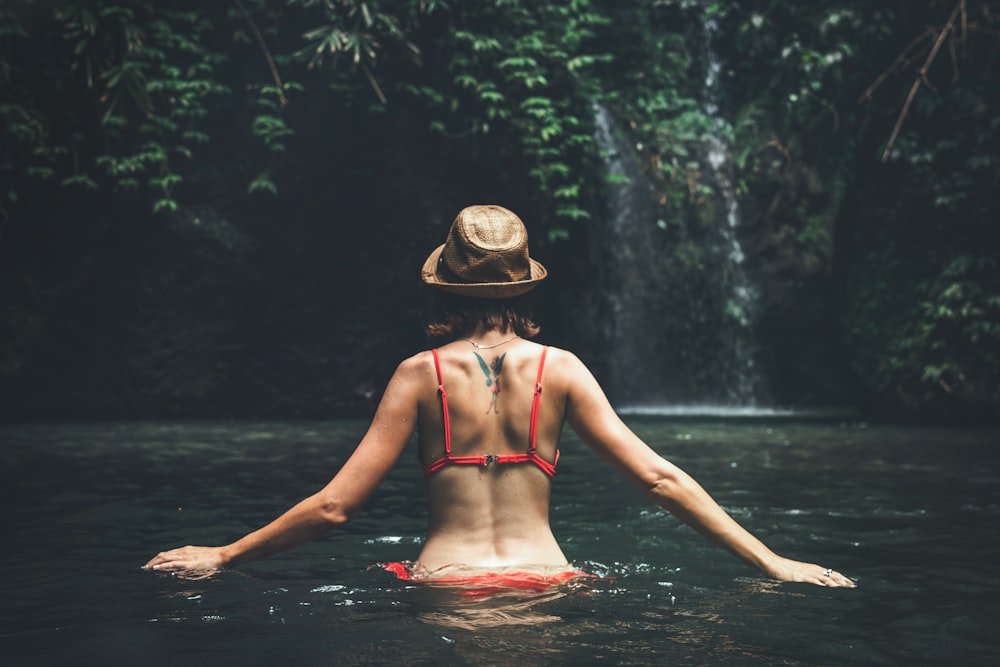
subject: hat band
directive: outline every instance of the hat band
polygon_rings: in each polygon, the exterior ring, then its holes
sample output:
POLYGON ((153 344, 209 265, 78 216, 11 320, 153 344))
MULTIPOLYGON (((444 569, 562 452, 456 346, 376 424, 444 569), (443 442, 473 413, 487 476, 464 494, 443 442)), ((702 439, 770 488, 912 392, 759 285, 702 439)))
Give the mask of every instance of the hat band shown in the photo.
POLYGON ((470 281, 459 275, 448 266, 443 253, 438 259, 437 272, 439 277, 443 282, 457 284, 465 284, 469 285, 484 284, 509 283, 514 284, 521 282, 533 280, 532 279, 530 262, 523 278, 513 279, 509 274, 504 276, 502 280, 496 280, 470 281))

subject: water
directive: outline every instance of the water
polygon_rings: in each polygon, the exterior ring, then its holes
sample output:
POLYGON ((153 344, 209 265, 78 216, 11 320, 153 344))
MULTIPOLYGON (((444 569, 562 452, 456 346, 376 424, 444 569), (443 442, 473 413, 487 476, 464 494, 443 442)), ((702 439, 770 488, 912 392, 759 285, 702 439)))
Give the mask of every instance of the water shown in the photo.
POLYGON ((736 405, 754 405, 767 395, 757 366, 754 328, 756 323, 758 298, 757 290, 748 277, 745 267, 746 257, 739 239, 741 211, 733 181, 732 146, 729 137, 733 133, 728 123, 718 112, 719 81, 722 65, 715 44, 718 32, 718 21, 706 10, 703 16, 703 45, 707 62, 704 90, 705 96, 704 111, 708 121, 708 130, 703 139, 703 150, 710 169, 707 180, 713 187, 724 213, 724 220, 718 227, 726 260, 721 263, 720 284, 726 287, 726 324, 722 341, 723 353, 729 362, 726 377, 720 386, 727 387, 729 402, 736 405))
POLYGON ((731 513, 781 553, 836 567, 860 581, 855 591, 770 582, 650 504, 569 433, 564 437, 551 514, 555 531, 569 557, 605 577, 586 589, 558 590, 549 595, 467 600, 448 592, 409 586, 370 566, 374 563, 415 557, 423 531, 423 482, 414 456, 407 455, 369 504, 346 529, 301 549, 197 581, 138 569, 158 549, 188 543, 216 543, 240 536, 320 486, 346 457, 366 425, 360 422, 127 423, 0 426, 4 506, 4 548, 0 553, 0 651, 6 665, 173 665, 177 664, 402 665, 840 665, 993 664, 998 653, 1000 472, 999 433, 958 429, 923 429, 777 418, 736 421, 629 416, 633 428, 661 452, 694 474, 731 513))

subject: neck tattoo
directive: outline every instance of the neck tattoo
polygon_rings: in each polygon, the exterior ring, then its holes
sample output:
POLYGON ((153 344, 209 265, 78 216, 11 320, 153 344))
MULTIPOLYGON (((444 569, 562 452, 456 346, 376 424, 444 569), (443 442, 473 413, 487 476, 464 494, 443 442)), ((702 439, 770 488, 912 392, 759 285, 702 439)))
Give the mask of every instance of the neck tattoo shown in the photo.
POLYGON ((463 338, 461 339, 471 344, 474 348, 482 350, 492 349, 501 346, 514 340, 520 337, 516 335, 507 339, 492 345, 485 345, 475 342, 468 338, 463 338))

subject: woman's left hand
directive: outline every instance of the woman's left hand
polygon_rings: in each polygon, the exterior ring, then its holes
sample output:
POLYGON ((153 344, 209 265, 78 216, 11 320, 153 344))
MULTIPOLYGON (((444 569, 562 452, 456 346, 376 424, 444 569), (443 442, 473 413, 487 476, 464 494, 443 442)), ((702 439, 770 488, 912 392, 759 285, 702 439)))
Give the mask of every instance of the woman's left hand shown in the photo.
POLYGON ((769 568, 768 574, 773 577, 782 581, 810 583, 828 587, 844 587, 853 588, 857 586, 856 582, 837 571, 815 564, 807 563, 779 557, 778 563, 769 568))
POLYGON ((144 565, 143 569, 174 571, 180 570, 193 571, 211 571, 225 568, 225 561, 222 547, 186 546, 162 552, 153 557, 144 565))

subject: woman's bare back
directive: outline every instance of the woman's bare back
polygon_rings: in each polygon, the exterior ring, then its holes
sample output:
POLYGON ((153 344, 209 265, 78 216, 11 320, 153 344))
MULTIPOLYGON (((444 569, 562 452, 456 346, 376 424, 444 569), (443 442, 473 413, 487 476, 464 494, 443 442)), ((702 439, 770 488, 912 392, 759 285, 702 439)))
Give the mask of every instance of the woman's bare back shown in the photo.
POLYGON ((479 464, 459 464, 445 459, 445 433, 442 404, 432 353, 419 354, 415 362, 427 364, 429 380, 425 399, 422 391, 419 414, 419 449, 424 466, 441 465, 427 477, 429 512, 428 538, 417 561, 427 571, 459 563, 472 566, 565 565, 567 561, 550 530, 548 514, 551 480, 541 466, 557 461, 557 445, 565 413, 565 402, 557 388, 546 385, 543 369, 538 407, 536 446, 540 462, 504 463, 494 457, 528 453, 530 446, 532 407, 543 347, 517 338, 490 349, 480 349, 460 339, 437 351, 450 419, 451 455, 461 462, 462 457, 484 457, 479 464))

